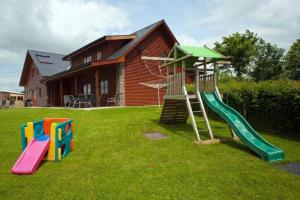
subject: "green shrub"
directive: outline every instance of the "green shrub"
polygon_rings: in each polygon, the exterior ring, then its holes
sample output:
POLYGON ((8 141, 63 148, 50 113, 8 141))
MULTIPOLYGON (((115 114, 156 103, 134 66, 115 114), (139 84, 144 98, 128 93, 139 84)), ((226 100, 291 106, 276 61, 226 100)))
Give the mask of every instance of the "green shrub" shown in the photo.
MULTIPOLYGON (((226 79, 226 81, 221 81, 219 85, 220 92, 223 94, 223 101, 241 113, 249 120, 264 123, 266 123, 271 126, 276 130, 281 130, 280 132, 287 134, 298 134, 297 137, 300 137, 300 81, 294 81, 283 80, 273 81, 265 81, 259 82, 230 80, 226 79)), ((194 87, 188 86, 189 90, 194 87)))
POLYGON ((243 81, 245 82, 230 81, 232 82, 220 83, 220 90, 224 95, 224 101, 236 109, 246 117, 255 120, 262 120, 277 129, 283 130, 287 132, 300 132, 300 82, 292 81, 271 81, 255 82, 243 81))

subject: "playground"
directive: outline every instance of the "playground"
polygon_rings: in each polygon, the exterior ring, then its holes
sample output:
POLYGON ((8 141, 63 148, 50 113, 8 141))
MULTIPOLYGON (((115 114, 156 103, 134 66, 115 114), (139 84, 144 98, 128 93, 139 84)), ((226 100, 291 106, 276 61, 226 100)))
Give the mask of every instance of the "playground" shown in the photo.
MULTIPOLYGON (((166 125, 159 123, 160 109, 156 107, 137 107, 133 108, 108 109, 87 111, 55 109, 21 109, 1 110, 0 118, 1 122, 0 173, 0 193, 1 199, 56 199, 60 197, 82 199, 201 199, 210 197, 214 199, 265 199, 300 199, 299 189, 300 185, 300 177, 278 168, 277 163, 273 164, 265 161, 241 142, 231 141, 224 143, 209 145, 194 144, 195 136, 190 119, 187 124, 173 125, 166 125), (34 175, 29 176, 17 176, 9 172, 21 153, 20 124, 48 117, 67 117, 72 119, 74 123, 74 130, 75 150, 58 162, 43 162, 34 175), (153 131, 165 134, 168 138, 160 140, 148 140, 143 133, 153 131)), ((289 138, 281 138, 272 134, 272 130, 257 129, 261 136, 271 143, 285 150, 285 159, 281 163, 296 162, 300 160, 300 142, 289 138)), ((219 120, 211 119, 210 124, 215 137, 230 137, 230 131, 225 123, 219 120)), ((205 128, 204 121, 199 126, 205 128)), ((208 136, 208 132, 201 134, 208 136)))

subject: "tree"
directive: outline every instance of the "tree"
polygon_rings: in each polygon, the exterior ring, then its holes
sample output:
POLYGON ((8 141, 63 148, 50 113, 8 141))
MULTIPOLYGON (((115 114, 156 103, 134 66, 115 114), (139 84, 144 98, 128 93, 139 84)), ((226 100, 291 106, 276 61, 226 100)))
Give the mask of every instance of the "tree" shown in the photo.
MULTIPOLYGON (((256 45, 259 40, 258 36, 252 32, 246 29, 245 33, 235 33, 226 37, 223 37, 223 41, 221 43, 217 42, 215 44, 215 50, 226 56, 230 56, 231 58, 232 66, 237 76, 240 77, 248 72, 248 69, 249 65, 253 60, 255 53, 256 49, 256 45)), ((230 66, 224 66, 228 68, 230 66)))
POLYGON ((259 42, 257 45, 255 57, 254 56, 253 71, 249 75, 257 81, 275 79, 279 79, 283 72, 284 58, 284 49, 280 48, 275 44, 267 43, 262 39, 261 38, 259 42))
POLYGON ((296 80, 300 80, 300 39, 297 39, 292 45, 289 50, 286 57, 286 68, 289 72, 290 76, 290 78, 296 80))

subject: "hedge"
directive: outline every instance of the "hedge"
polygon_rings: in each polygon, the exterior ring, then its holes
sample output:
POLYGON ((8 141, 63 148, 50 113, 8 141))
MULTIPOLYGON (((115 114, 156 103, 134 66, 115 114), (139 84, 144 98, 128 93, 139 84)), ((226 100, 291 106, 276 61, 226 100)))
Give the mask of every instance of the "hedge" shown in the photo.
MULTIPOLYGON (((219 89, 223 96, 223 101, 241 113, 245 117, 251 121, 265 123, 270 127, 271 125, 276 130, 280 130, 281 133, 292 135, 300 138, 300 82, 283 80, 275 81, 267 81, 257 82, 228 80, 220 83, 219 89)), ((193 86, 189 86, 187 90, 191 91, 193 90, 193 86)))

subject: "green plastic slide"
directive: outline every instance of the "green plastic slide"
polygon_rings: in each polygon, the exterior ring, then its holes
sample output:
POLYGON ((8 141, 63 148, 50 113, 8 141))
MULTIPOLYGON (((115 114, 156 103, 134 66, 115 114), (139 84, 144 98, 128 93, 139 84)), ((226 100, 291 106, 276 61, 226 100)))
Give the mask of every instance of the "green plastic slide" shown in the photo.
POLYGON ((241 115, 236 111, 234 109, 223 103, 215 92, 205 92, 201 94, 204 101, 210 108, 224 119, 230 126, 234 130, 235 134, 239 137, 241 141, 258 154, 264 159, 268 161, 278 161, 284 159, 284 151, 276 147, 265 140, 259 135, 241 115))

